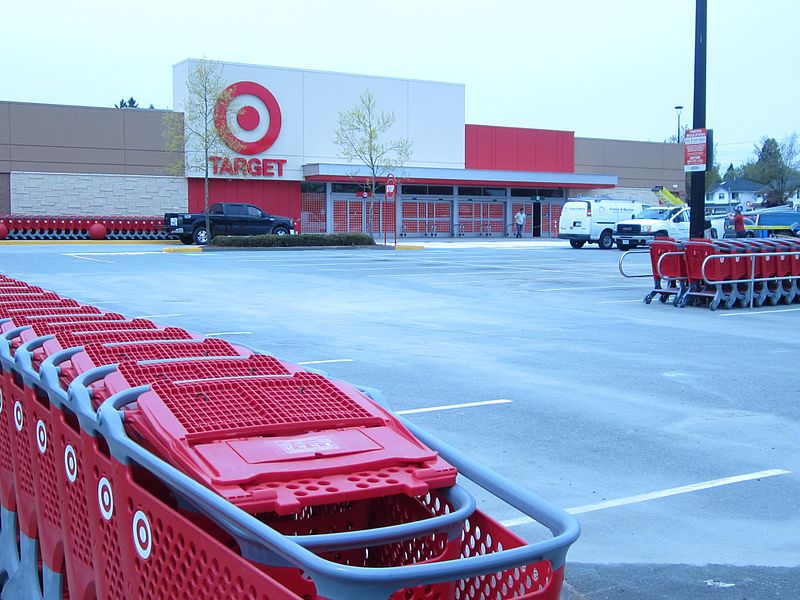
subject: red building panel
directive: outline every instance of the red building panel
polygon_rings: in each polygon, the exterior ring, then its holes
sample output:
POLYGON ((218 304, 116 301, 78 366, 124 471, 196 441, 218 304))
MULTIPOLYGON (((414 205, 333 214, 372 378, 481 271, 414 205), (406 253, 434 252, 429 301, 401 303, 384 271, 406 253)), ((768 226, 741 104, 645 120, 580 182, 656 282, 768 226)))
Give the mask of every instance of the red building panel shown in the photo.
MULTIPOLYGON (((296 218, 300 218, 301 193, 299 181, 270 181, 247 179, 209 179, 209 203, 220 202, 242 202, 255 205, 269 213, 296 218)), ((188 183, 188 207, 190 212, 203 212, 204 196, 204 182, 202 178, 189 178, 188 183)))
POLYGON ((574 132, 475 125, 466 124, 465 129, 465 165, 467 169, 503 170, 516 171, 574 173, 574 132))

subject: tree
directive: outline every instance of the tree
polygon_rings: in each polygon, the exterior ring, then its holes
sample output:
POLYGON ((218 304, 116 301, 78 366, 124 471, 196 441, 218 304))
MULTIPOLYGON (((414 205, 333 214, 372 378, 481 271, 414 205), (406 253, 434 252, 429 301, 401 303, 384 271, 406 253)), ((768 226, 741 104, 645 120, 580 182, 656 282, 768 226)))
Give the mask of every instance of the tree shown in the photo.
POLYGON ((338 126, 335 132, 335 142, 339 148, 341 157, 352 163, 357 162, 365 166, 367 171, 367 189, 370 197, 367 216, 368 232, 372 234, 374 199, 377 180, 391 172, 396 171, 407 163, 412 154, 412 143, 406 138, 385 141, 384 137, 396 121, 395 113, 379 111, 376 101, 370 90, 361 94, 357 103, 349 109, 338 113, 338 126))
POLYGON ((739 176, 764 184, 767 191, 765 205, 770 206, 776 206, 784 204, 788 196, 797 189, 797 179, 800 174, 800 140, 796 131, 780 142, 770 137, 764 137, 754 148, 754 160, 748 161, 739 168, 739 176))
POLYGON ((188 175, 192 172, 202 171, 204 179, 204 201, 205 229, 209 242, 212 235, 209 216, 209 157, 215 154, 224 154, 230 149, 237 151, 243 146, 227 127, 222 133, 215 127, 215 110, 218 103, 228 104, 232 100, 235 90, 231 87, 226 88, 222 76, 222 64, 202 58, 191 68, 187 77, 187 95, 182 107, 182 113, 176 112, 167 113, 164 118, 165 126, 166 150, 173 152, 180 152, 180 158, 167 169, 175 175, 188 175))
POLYGON ((115 108, 123 109, 126 108, 138 108, 139 106, 137 101, 132 97, 127 100, 123 99, 122 98, 118 104, 115 104, 115 108))
POLYGON ((727 182, 731 181, 736 178, 736 170, 731 162, 723 177, 723 181, 727 182))

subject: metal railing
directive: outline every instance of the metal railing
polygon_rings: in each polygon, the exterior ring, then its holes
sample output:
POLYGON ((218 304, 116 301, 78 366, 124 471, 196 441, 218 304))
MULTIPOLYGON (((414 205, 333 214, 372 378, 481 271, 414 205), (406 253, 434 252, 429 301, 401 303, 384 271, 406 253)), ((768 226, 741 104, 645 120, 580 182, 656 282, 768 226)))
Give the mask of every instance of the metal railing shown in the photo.
MULTIPOLYGON (((755 283, 800 280, 800 275, 776 276, 755 278, 756 264, 756 259, 768 257, 784 258, 791 256, 800 256, 800 251, 777 251, 771 252, 729 253, 708 255, 704 259, 701 265, 701 276, 705 285, 719 285, 748 284, 748 291, 750 303, 749 308, 753 309, 755 283), (737 258, 750 258, 750 270, 751 276, 745 279, 731 280, 716 280, 712 281, 707 278, 706 269, 709 262, 713 260, 726 259, 734 259, 737 258)), ((658 265, 660 271, 660 259, 658 265)))

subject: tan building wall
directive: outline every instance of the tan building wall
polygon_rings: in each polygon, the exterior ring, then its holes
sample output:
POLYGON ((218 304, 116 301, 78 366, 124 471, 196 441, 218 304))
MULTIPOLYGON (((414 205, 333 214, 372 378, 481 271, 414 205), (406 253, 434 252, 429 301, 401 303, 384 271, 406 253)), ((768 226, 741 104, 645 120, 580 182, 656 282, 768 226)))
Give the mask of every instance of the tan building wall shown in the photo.
POLYGON ((0 102, 0 215, 18 211, 11 204, 11 172, 44 173, 78 173, 132 175, 167 175, 167 166, 179 158, 180 154, 166 152, 163 135, 165 111, 150 109, 121 109, 9 102, 0 102))
POLYGON ((110 173, 136 175, 165 175, 165 167, 176 160, 177 155, 164 151, 163 120, 167 111, 148 109, 121 109, 8 102, 0 102, 0 174, 15 171, 38 172, 110 173))
MULTIPOLYGON (((683 168, 683 145, 666 143, 584 138, 575 137, 575 172, 617 175, 619 179, 618 188, 650 189, 656 186, 661 186, 685 198, 685 178, 683 168)), ((570 191, 570 196, 576 196, 577 192, 570 191)), ((601 190, 606 193, 611 191, 601 190)))

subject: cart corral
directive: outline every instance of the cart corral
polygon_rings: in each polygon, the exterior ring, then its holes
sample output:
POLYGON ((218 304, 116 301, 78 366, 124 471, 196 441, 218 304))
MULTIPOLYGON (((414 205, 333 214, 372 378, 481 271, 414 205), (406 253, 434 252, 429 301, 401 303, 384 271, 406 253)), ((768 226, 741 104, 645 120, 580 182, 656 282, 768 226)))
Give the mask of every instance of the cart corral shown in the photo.
POLYGON ((377 389, 360 388, 241 346, 144 319, 130 319, 0 275, 0 359, 3 371, 0 401, 0 569, 4 579, 3 598, 277 598, 375 599, 380 598, 559 598, 567 552, 579 533, 578 521, 391 413, 377 389), (457 478, 468 479, 545 526, 553 536, 530 544, 482 512, 457 478))

